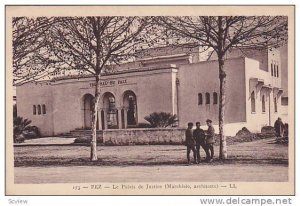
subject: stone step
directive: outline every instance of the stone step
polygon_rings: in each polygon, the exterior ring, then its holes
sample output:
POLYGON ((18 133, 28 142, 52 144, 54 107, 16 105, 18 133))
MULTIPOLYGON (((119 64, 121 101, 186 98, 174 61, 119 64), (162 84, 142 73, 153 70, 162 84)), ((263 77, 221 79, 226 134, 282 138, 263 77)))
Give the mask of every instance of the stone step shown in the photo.
POLYGON ((64 138, 73 138, 73 133, 72 135, 69 131, 68 133, 63 133, 58 135, 59 137, 64 138))
POLYGON ((74 138, 74 136, 72 135, 63 135, 59 137, 63 138, 74 138))
MULTIPOLYGON (((91 130, 81 130, 78 129, 70 131, 70 133, 74 138, 81 137, 91 136, 92 132, 91 130)), ((102 136, 103 132, 99 130, 97 130, 97 134, 98 136, 102 136)))
MULTIPOLYGON (((73 138, 76 138, 75 142, 78 143, 84 143, 82 142, 86 143, 91 141, 90 140, 92 132, 91 130, 75 129, 77 130, 73 130, 69 132, 71 133, 73 138)), ((103 132, 99 130, 97 130, 97 142, 99 143, 103 143, 103 132)))

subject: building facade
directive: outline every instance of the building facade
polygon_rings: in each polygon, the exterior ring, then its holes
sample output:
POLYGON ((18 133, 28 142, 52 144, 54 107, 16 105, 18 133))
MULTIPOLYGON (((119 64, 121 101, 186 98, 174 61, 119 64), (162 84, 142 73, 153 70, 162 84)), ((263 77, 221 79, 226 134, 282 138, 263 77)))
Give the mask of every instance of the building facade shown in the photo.
MULTIPOLYGON (((212 119, 214 124, 218 125, 219 93, 218 62, 213 57, 208 61, 203 61, 198 48, 194 49, 173 49, 169 47, 151 50, 142 57, 137 58, 135 62, 113 67, 110 72, 103 74, 101 78, 101 98, 98 106, 97 129, 101 130, 112 129, 124 129, 135 126, 140 123, 145 123, 144 117, 153 112, 167 112, 178 115, 178 127, 186 127, 187 123, 199 121, 204 125, 206 119, 212 119)), ((233 135, 244 126, 254 132, 260 131, 262 126, 273 125, 274 121, 281 115, 281 96, 283 92, 281 85, 281 64, 279 51, 266 49, 262 51, 250 51, 246 56, 234 51, 228 56, 225 62, 225 69, 227 73, 226 82, 225 131, 227 135, 233 135)), ((47 81, 31 82, 16 87, 18 115, 32 120, 32 124, 40 128, 42 135, 47 136, 56 135, 80 128, 91 128, 91 114, 95 89, 95 78, 88 76, 79 78, 75 76, 64 76, 47 81)))

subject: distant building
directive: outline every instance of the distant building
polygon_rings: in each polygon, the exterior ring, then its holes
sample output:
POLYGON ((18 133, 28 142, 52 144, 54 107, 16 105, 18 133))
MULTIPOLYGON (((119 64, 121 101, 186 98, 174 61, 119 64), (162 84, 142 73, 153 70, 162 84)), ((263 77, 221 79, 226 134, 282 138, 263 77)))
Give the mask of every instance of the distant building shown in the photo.
POLYGON ((282 83, 283 93, 281 98, 282 110, 282 117, 283 121, 288 122, 288 104, 289 100, 288 96, 289 92, 288 87, 288 49, 287 45, 286 45, 281 48, 280 49, 281 57, 282 79, 282 83))
MULTIPOLYGON (((180 127, 186 127, 187 123, 199 121, 204 125, 207 118, 212 119, 214 124, 218 125, 219 97, 219 86, 218 63, 212 56, 210 61, 205 61, 199 47, 193 49, 165 47, 151 49, 137 58, 135 62, 112 67, 101 77, 101 93, 97 121, 97 129, 103 130, 110 129, 125 129, 146 122, 143 118, 153 112, 169 112, 178 116, 180 127)), ((252 131, 260 131, 261 127, 267 125, 273 125, 274 121, 282 114, 281 98, 283 91, 281 84, 281 61, 279 51, 266 49, 261 51, 248 50, 246 54, 241 55, 238 51, 232 51, 225 62, 225 69, 227 73, 226 82, 225 131, 227 135, 234 135, 241 127, 246 127, 252 131)), ((17 86, 18 110, 18 115, 32 120, 32 124, 39 127, 43 135, 53 135, 68 132, 77 128, 91 128, 91 117, 92 103, 94 96, 95 82, 94 78, 87 75, 80 78, 71 75, 52 79, 52 80, 28 83, 17 86)))

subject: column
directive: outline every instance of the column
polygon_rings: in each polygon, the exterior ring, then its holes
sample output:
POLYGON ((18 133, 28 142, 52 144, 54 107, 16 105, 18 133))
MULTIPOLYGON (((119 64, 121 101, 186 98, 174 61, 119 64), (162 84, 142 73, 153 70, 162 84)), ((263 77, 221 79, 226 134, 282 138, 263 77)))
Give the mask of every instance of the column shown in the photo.
POLYGON ((121 108, 118 108, 117 111, 117 115, 118 125, 118 129, 122 129, 122 119, 121 112, 121 108))
POLYGON ((98 126, 99 130, 102 130, 101 120, 102 122, 101 117, 101 109, 99 109, 97 113, 98 119, 98 126))
POLYGON ((124 125, 126 129, 128 125, 127 124, 127 115, 128 109, 124 108, 124 125))
POLYGON ((102 110, 104 111, 104 126, 103 130, 107 129, 107 110, 106 109, 102 110))

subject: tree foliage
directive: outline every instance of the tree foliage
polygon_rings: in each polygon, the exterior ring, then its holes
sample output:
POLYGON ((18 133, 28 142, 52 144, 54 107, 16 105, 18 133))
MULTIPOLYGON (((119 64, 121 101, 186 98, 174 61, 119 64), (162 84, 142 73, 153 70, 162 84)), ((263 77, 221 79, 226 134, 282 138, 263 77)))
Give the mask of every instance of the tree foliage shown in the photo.
POLYGON ((161 112, 154 112, 144 118, 144 119, 150 123, 151 127, 160 127, 164 128, 170 126, 174 124, 178 121, 176 115, 172 115, 171 113, 161 112))
POLYGON ((13 84, 20 84, 40 79, 45 77, 49 75, 54 68, 54 63, 49 57, 49 53, 45 50, 48 43, 47 40, 49 33, 50 27, 57 21, 53 18, 39 17, 38 18, 22 17, 14 17, 12 20, 12 25, 13 31, 12 35, 13 41, 12 40, 13 56, 13 84))
POLYGON ((174 17, 157 17, 155 21, 165 29, 166 36, 171 43, 175 45, 190 42, 189 46, 193 45, 212 48, 218 55, 224 55, 229 50, 233 48, 244 49, 248 48, 263 49, 267 47, 277 47, 287 42, 287 34, 288 22, 286 16, 178 16, 174 17))
POLYGON ((22 142, 24 141, 26 137, 41 137, 39 129, 35 126, 30 125, 32 121, 27 119, 23 119, 23 118, 18 116, 13 119, 13 133, 14 143, 18 142, 22 142))
POLYGON ((146 18, 134 17, 105 16, 107 17, 60 17, 59 23, 54 25, 51 29, 47 47, 50 52, 50 56, 53 60, 62 63, 56 67, 61 70, 71 70, 76 71, 80 74, 86 74, 99 75, 109 69, 108 65, 118 64, 125 62, 131 59, 135 52, 137 45, 142 42, 141 34, 148 25, 146 18))

